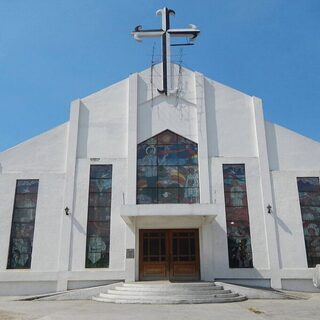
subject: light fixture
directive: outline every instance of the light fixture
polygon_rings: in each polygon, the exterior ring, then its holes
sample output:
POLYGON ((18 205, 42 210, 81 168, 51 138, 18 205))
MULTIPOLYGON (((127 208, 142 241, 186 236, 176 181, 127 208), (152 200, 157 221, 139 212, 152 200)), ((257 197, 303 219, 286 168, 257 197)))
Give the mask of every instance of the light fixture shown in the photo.
POLYGON ((64 210, 66 215, 68 216, 69 215, 70 209, 67 207, 66 206, 64 210))
POLYGON ((267 211, 270 215, 272 212, 272 206, 269 204, 268 203, 267 210, 269 211, 267 211))

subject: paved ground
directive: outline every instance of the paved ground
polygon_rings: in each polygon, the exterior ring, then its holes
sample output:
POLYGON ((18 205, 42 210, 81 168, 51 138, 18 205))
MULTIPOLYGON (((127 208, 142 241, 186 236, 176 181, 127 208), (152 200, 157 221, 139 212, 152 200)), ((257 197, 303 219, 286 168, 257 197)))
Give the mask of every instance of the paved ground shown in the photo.
POLYGON ((0 299, 0 320, 29 320, 33 319, 52 320, 75 319, 80 320, 84 319, 105 320, 111 319, 114 320, 133 319, 152 320, 159 319, 164 320, 168 319, 173 320, 186 320, 190 319, 197 320, 215 319, 228 320, 274 319, 289 320, 300 319, 298 320, 320 319, 320 294, 314 294, 307 300, 249 300, 244 302, 223 304, 181 305, 122 305, 102 303, 91 301, 26 301, 22 302, 12 301, 7 301, 3 298, 0 299))

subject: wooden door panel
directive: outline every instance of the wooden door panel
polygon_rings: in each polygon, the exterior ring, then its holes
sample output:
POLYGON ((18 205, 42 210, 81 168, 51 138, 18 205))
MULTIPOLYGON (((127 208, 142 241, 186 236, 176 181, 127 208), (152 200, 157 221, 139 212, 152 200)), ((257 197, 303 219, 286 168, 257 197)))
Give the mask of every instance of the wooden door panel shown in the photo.
POLYGON ((168 255, 168 245, 167 234, 165 230, 140 230, 140 243, 139 276, 140 280, 158 280, 167 279, 169 274, 168 255))
POLYGON ((167 269, 166 265, 162 264, 156 264, 148 263, 144 263, 144 268, 143 268, 141 276, 142 276, 143 280, 162 280, 167 278, 167 269))
POLYGON ((199 238, 197 229, 191 229, 187 230, 170 230, 170 246, 171 251, 170 268, 170 276, 171 280, 199 280, 200 276, 199 245, 199 238))
POLYGON ((200 280, 199 255, 199 238, 197 229, 151 229, 140 230, 139 249, 140 249, 139 266, 139 276, 140 280, 164 280, 183 281, 200 280))
POLYGON ((186 264, 180 265, 174 264, 173 267, 173 277, 188 277, 193 278, 194 276, 197 272, 197 268, 195 264, 193 263, 191 264, 186 264))

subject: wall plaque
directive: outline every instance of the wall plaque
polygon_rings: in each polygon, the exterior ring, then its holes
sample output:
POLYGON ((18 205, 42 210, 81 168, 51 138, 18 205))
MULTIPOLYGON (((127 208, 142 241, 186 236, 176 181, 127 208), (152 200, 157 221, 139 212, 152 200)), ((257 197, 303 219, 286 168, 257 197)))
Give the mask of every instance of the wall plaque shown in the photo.
POLYGON ((126 249, 126 258, 129 259, 133 259, 134 257, 134 249, 126 249))

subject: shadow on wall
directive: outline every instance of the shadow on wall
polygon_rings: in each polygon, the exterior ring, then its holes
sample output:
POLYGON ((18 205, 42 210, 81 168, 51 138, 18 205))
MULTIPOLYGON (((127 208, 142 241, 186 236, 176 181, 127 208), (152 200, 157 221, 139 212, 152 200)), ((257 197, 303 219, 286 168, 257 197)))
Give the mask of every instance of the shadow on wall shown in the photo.
POLYGON ((81 224, 75 217, 73 213, 71 213, 71 220, 72 218, 71 227, 70 245, 69 266, 72 266, 73 257, 73 253, 74 235, 74 227, 76 228, 78 232, 84 235, 86 235, 86 230, 81 224))
MULTIPOLYGON (((276 130, 276 126, 270 122, 266 122, 265 125, 266 137, 268 157, 269 163, 269 167, 271 171, 276 171, 280 170, 279 156, 278 149, 278 144, 276 130)), ((291 235, 293 234, 291 230, 287 225, 277 214, 277 204, 275 201, 273 204, 273 213, 275 229, 276 233, 277 247, 279 263, 281 268, 283 268, 283 264, 281 252, 279 233, 279 227, 285 232, 291 235)), ((273 199, 276 199, 274 189, 272 182, 272 195, 273 199)))
POLYGON ((78 140, 77 153, 77 157, 82 158, 87 158, 88 148, 88 144, 89 124, 89 115, 90 111, 81 101, 80 106, 79 123, 78 140))
MULTIPOLYGON (((168 129, 185 137, 185 132, 177 132, 177 128, 183 128, 193 135, 195 135, 194 124, 193 119, 195 107, 192 103, 186 100, 182 97, 172 96, 167 97, 162 95, 157 95, 153 100, 143 101, 138 104, 138 125, 137 129, 138 143, 143 141, 164 130, 168 129), (167 109, 168 113, 162 111, 167 109), (179 121, 181 121, 181 125, 180 127, 179 121), (156 126, 156 130, 154 126, 156 126)), ((195 140, 192 137, 191 140, 195 140)))
MULTIPOLYGON (((138 95, 139 93, 138 100, 138 105, 147 102, 148 98, 148 93, 152 88, 152 86, 149 87, 149 86, 145 80, 141 78, 142 77, 138 75, 138 95)), ((157 96, 157 93, 155 93, 155 96, 157 96)))
POLYGON ((265 124, 266 136, 267 148, 269 164, 270 170, 271 170, 275 171, 280 170, 279 156, 278 151, 278 147, 276 131, 275 126, 274 124, 267 122, 265 124))
POLYGON ((288 227, 282 219, 275 215, 274 215, 277 226, 278 224, 287 234, 288 232, 291 236, 293 234, 289 227, 288 227))
MULTIPOLYGON (((143 121, 143 125, 141 126, 137 125, 137 131, 136 135, 139 140, 139 137, 143 137, 141 141, 140 140, 136 141, 139 143, 148 138, 152 136, 152 115, 153 109, 152 111, 153 105, 153 103, 154 102, 150 101, 143 104, 138 104, 138 108, 137 113, 138 123, 140 123, 141 116, 144 116, 142 117, 149 120, 147 121, 143 121)), ((160 100, 160 97, 156 98, 160 100)))
POLYGON ((73 219, 72 225, 75 226, 75 227, 78 231, 80 233, 86 235, 86 229, 84 229, 84 228, 80 222, 73 216, 72 217, 72 221, 73 219))
MULTIPOLYGON (((293 233, 289 227, 287 225, 277 214, 277 204, 274 200, 273 205, 272 215, 274 219, 274 223, 276 236, 277 249, 279 262, 280 268, 283 268, 283 264, 281 250, 279 232, 279 227, 285 232, 291 235, 293 234, 293 233)), ((272 198, 275 199, 275 195, 273 183, 271 183, 272 191, 272 198)))
MULTIPOLYGON (((69 266, 72 266, 73 257, 73 253, 74 237, 75 229, 81 234, 86 235, 86 229, 87 225, 83 226, 84 225, 80 223, 75 216, 75 212, 76 208, 75 203, 74 201, 72 208, 73 206, 73 212, 68 216, 71 220, 70 239, 70 243, 69 266)), ((79 174, 78 170, 78 166, 76 166, 76 172, 75 185, 79 184, 78 180, 79 174)), ((76 187, 74 190, 74 199, 78 199, 78 190, 76 187)))
MULTIPOLYGON (((204 79, 205 102, 206 108, 206 117, 208 149, 208 153, 209 157, 215 157, 219 156, 218 132, 217 129, 216 110, 215 89, 213 85, 206 79, 204 79)), ((199 85, 201 84, 196 84, 199 85)))

